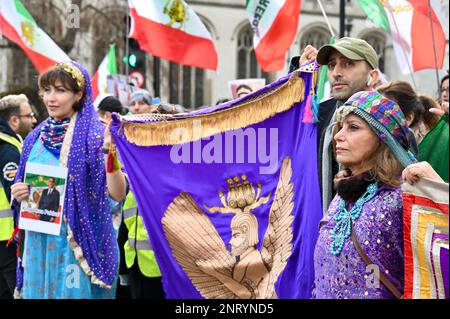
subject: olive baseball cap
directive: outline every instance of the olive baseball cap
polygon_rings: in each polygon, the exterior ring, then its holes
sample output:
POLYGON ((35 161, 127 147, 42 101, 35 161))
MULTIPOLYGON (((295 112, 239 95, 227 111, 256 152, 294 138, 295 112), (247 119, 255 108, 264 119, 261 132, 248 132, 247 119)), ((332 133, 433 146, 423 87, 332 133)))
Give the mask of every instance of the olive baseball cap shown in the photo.
POLYGON ((353 60, 364 60, 368 62, 370 66, 374 69, 378 69, 378 56, 376 52, 371 45, 364 40, 355 38, 347 37, 343 37, 331 45, 325 45, 320 48, 317 55, 317 62, 322 65, 327 65, 329 60, 330 53, 334 50, 336 50, 347 58, 353 60))

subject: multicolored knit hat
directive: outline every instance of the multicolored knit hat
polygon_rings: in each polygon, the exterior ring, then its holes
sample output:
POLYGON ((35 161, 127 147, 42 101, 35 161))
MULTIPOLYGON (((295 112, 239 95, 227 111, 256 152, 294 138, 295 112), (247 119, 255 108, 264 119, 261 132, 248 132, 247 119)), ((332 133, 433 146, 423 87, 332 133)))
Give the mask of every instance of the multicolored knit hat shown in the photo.
POLYGON ((375 133, 392 151, 401 164, 405 167, 417 160, 411 151, 411 138, 413 135, 408 127, 403 113, 398 105, 393 101, 385 97, 376 91, 361 91, 351 96, 337 111, 337 121, 342 122, 351 113, 357 115, 367 122, 375 133))

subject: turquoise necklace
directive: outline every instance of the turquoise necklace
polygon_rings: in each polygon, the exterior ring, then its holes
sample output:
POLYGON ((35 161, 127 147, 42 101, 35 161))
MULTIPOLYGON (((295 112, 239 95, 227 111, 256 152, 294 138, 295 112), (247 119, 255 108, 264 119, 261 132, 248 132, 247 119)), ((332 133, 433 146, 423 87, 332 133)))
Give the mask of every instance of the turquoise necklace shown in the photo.
POLYGON ((339 202, 338 210, 333 216, 333 218, 336 222, 336 224, 331 232, 332 240, 330 247, 330 251, 334 256, 338 256, 341 252, 343 248, 346 239, 350 236, 352 227, 352 222, 358 219, 362 210, 362 206, 367 202, 374 197, 378 189, 378 185, 376 181, 368 186, 366 191, 356 202, 353 208, 349 212, 345 207, 345 201, 341 198, 339 202))

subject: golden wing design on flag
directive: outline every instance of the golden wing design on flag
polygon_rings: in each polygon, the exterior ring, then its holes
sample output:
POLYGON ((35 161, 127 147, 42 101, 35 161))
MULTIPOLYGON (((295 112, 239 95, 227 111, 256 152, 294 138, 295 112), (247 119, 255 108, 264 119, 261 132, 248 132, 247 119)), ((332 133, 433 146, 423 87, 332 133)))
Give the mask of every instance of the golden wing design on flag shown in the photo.
POLYGON ((291 214, 294 208, 293 195, 292 171, 291 160, 288 156, 283 161, 281 169, 280 176, 275 195, 271 208, 270 213, 268 226, 261 249, 261 254, 265 263, 270 271, 269 280, 265 296, 266 299, 277 298, 275 290, 275 284, 279 276, 284 269, 291 254, 293 246, 292 241, 293 238, 292 225, 294 218, 291 214))
POLYGON ((206 215, 198 206, 189 194, 183 192, 173 200, 166 211, 162 219, 162 223, 165 234, 175 258, 202 296, 206 298, 235 299, 236 295, 229 290, 224 284, 215 277, 205 272, 205 268, 209 268, 226 276, 232 278, 232 268, 235 262, 214 226, 206 215))

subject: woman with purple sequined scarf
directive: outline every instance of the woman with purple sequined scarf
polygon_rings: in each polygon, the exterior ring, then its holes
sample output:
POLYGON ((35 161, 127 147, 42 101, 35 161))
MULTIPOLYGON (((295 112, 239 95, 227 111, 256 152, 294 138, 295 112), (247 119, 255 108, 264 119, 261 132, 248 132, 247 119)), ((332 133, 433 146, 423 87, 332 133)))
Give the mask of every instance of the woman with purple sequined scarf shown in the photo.
POLYGON ((362 299, 401 298, 403 293, 404 272, 403 261, 403 205, 400 185, 403 168, 414 162, 415 158, 410 151, 411 143, 407 136, 411 136, 403 114, 398 105, 375 91, 355 93, 337 112, 337 122, 334 132, 334 140, 333 147, 337 162, 346 168, 336 175, 334 182, 337 194, 330 205, 327 215, 320 223, 319 235, 314 254, 315 278, 313 297, 319 299, 362 299))
POLYGON ((104 127, 99 120, 93 105, 91 84, 88 72, 75 61, 58 63, 39 77, 39 86, 41 95, 50 117, 31 132, 24 142, 20 165, 12 191, 17 219, 20 201, 27 200, 29 193, 29 186, 23 182, 26 163, 37 163, 68 168, 61 232, 59 236, 26 230, 22 262, 23 271, 18 273, 18 287, 23 298, 58 299, 77 298, 75 299, 114 298, 118 266, 118 249, 107 196, 104 156, 102 152, 104 127))

